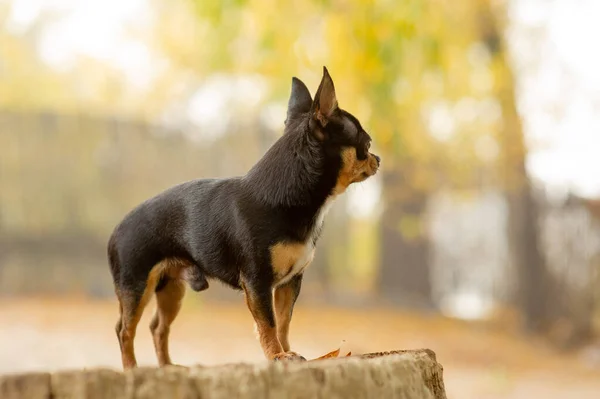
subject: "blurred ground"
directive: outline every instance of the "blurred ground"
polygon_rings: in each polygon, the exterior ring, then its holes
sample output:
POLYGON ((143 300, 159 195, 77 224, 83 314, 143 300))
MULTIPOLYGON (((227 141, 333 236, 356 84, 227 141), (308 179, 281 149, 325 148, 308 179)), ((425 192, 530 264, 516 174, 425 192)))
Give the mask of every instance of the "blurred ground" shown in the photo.
MULTIPOLYGON (((427 316, 403 312, 379 310, 344 310, 320 306, 299 306, 292 324, 292 347, 308 358, 314 358, 336 348, 345 339, 343 348, 357 353, 375 351, 426 347, 434 350, 443 366, 447 390, 449 398, 561 398, 596 399, 600 390, 600 369, 588 367, 575 355, 560 355, 541 344, 484 326, 468 324, 435 316, 427 316)), ((0 372, 92 367, 99 366, 120 367, 119 351, 113 327, 118 314, 115 301, 95 301, 74 299, 32 299, 0 301, 0 372)), ((242 299, 237 303, 200 303, 191 294, 172 330, 171 353, 174 361, 187 365, 199 363, 207 365, 234 362, 257 362, 264 361, 253 331, 253 323, 242 299)), ((136 342, 136 351, 139 364, 154 365, 155 359, 148 327, 152 304, 141 321, 136 342)))

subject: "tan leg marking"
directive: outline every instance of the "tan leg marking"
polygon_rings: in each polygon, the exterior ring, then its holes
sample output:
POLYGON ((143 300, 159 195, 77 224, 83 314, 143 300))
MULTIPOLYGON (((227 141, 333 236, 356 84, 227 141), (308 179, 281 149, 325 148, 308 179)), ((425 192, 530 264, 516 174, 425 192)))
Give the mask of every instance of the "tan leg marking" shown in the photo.
POLYGON ((294 303, 294 295, 293 286, 290 284, 286 284, 276 288, 274 294, 274 300, 277 329, 277 335, 284 351, 290 351, 289 336, 289 328, 292 312, 292 307, 294 303))
POLYGON ((149 278, 147 282, 146 288, 139 302, 134 294, 129 292, 120 292, 119 299, 122 311, 121 320, 117 325, 120 329, 118 335, 121 351, 123 369, 129 369, 137 366, 134 348, 134 342, 137 326, 141 318, 144 309, 151 298, 152 293, 157 284, 155 278, 149 278))
POLYGON ((180 311, 182 300, 185 294, 185 285, 183 281, 175 279, 171 279, 166 286, 156 293, 157 307, 150 325, 150 329, 152 334, 157 358, 160 367, 172 364, 169 352, 168 339, 169 339, 170 327, 180 311))
POLYGON ((242 284, 245 294, 246 303, 255 321, 259 340, 266 358, 270 360, 274 359, 276 355, 282 353, 283 349, 277 335, 277 330, 276 326, 271 326, 267 319, 265 318, 264 313, 261 309, 259 299, 249 290, 242 284))

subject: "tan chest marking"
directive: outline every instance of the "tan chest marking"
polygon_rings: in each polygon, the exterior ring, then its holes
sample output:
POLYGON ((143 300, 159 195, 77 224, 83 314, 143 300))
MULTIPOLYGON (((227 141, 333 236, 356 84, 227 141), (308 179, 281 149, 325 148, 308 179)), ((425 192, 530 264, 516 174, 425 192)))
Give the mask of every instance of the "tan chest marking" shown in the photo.
POLYGON ((275 276, 275 282, 277 286, 285 283, 293 277, 303 271, 310 263, 313 259, 315 250, 311 240, 307 243, 278 243, 271 247, 271 257, 272 265, 275 276))

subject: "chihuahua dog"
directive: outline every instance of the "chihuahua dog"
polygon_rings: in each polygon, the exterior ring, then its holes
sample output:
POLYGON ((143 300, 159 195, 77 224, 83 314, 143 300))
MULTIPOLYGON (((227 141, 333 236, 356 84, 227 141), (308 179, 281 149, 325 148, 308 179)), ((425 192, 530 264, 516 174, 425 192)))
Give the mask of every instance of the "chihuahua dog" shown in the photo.
POLYGON ((283 134, 245 176, 220 179, 198 179, 177 185, 142 203, 125 216, 115 229, 108 242, 108 258, 121 313, 116 328, 124 370, 137 366, 134 348, 136 328, 147 303, 155 294, 157 308, 150 325, 159 366, 172 364, 167 344, 170 328, 180 309, 186 283, 196 292, 208 289, 210 279, 216 279, 235 289, 243 290, 265 357, 270 360, 306 360, 291 350, 288 335, 294 305, 299 294, 304 270, 311 263, 325 215, 335 198, 344 192, 350 184, 363 181, 377 172, 381 158, 369 152, 371 139, 356 118, 339 107, 332 79, 324 66, 322 79, 313 100, 305 84, 297 78, 293 78, 283 134))

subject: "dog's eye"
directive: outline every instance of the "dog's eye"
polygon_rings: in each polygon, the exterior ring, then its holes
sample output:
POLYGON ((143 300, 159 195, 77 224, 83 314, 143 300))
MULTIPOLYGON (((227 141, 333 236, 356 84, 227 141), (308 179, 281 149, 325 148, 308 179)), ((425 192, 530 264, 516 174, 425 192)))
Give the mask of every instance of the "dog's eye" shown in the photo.
POLYGON ((371 143, 369 142, 367 142, 365 146, 366 151, 368 152, 370 149, 371 143))

